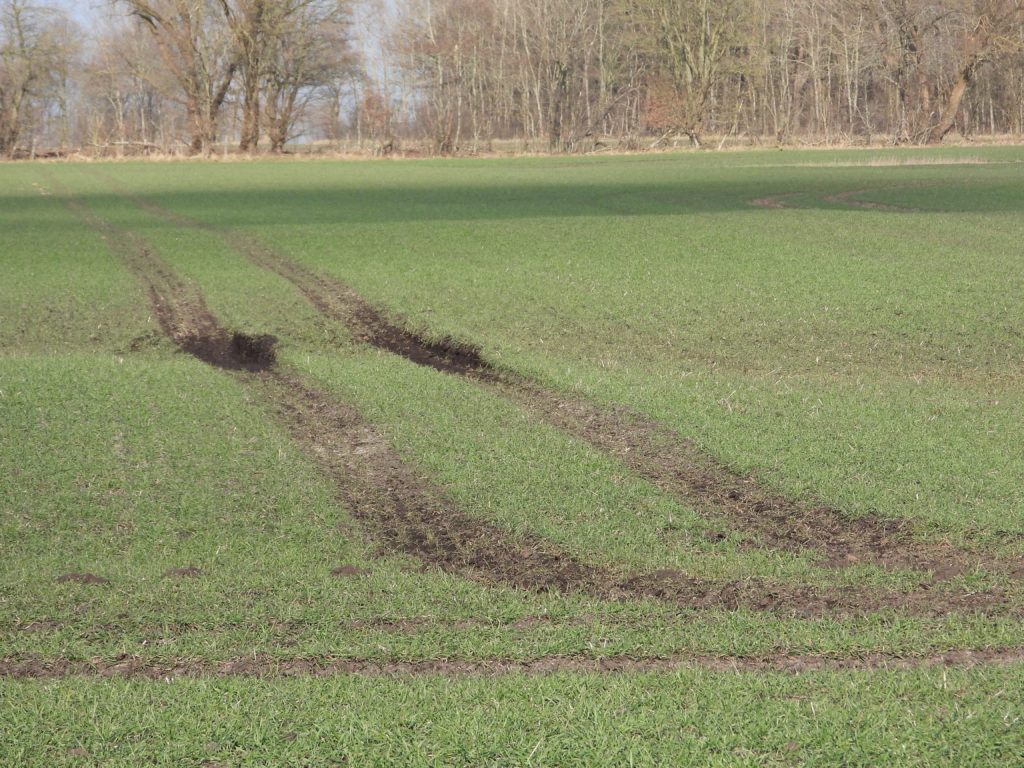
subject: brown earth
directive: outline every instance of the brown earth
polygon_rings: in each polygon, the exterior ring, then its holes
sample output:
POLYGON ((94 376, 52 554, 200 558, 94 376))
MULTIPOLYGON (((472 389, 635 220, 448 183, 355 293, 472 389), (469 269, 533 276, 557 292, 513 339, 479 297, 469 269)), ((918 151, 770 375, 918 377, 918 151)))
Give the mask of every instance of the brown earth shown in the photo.
MULTIPOLYGON (((301 444, 335 482, 340 496, 356 517, 392 551, 408 553, 448 571, 487 582, 507 583, 526 590, 578 590, 605 599, 659 598, 681 608, 743 608, 795 616, 864 615, 887 609, 928 616, 955 612, 1001 614, 1019 611, 1005 593, 948 592, 925 583, 911 594, 864 589, 778 585, 758 580, 719 582, 695 579, 673 571, 629 575, 582 561, 532 533, 517 534, 464 513, 438 489, 408 469, 384 438, 363 422, 357 413, 294 375, 275 369, 270 345, 222 343, 241 336, 220 327, 194 286, 184 284, 142 240, 73 206, 83 219, 107 234, 117 252, 148 289, 164 330, 179 346, 211 365, 244 372, 245 382, 264 396, 301 444)), ((415 349, 439 368, 508 388, 518 398, 541 404, 539 411, 572 415, 565 422, 595 440, 609 440, 626 454, 644 455, 645 446, 663 437, 677 453, 666 460, 665 476, 673 472, 713 500, 724 494, 741 511, 731 519, 770 519, 774 509, 782 521, 801 514, 834 519, 843 536, 858 536, 861 547, 887 548, 892 531, 847 526, 832 510, 817 508, 807 511, 788 501, 743 509, 752 492, 733 476, 702 472, 696 484, 678 470, 680 448, 667 433, 627 412, 611 413, 549 395, 518 378, 493 371, 472 348, 443 345, 440 350, 421 344, 415 349), (624 423, 639 431, 625 431, 624 423)), ((371 327, 363 329, 366 338, 392 338, 396 333, 413 342, 416 336, 396 329, 378 332, 371 327)), ((387 322, 363 302, 351 314, 387 327, 387 322)), ((637 464, 650 473, 651 459, 637 464)), ((351 299, 339 306, 352 310, 351 299)), ((325 291, 335 301, 337 291, 325 291)))
POLYGON ((622 674, 670 671, 683 668, 697 668, 730 673, 782 673, 797 674, 820 671, 889 669, 898 670, 934 667, 963 667, 1017 664, 1024 660, 1024 648, 1010 647, 999 649, 955 649, 933 654, 917 656, 877 653, 866 653, 843 657, 779 654, 760 656, 731 656, 696 654, 680 654, 665 658, 554 656, 529 659, 433 660, 387 662, 326 657, 310 658, 277 658, 255 655, 216 661, 195 658, 167 659, 123 656, 113 660, 89 659, 7 657, 0 659, 0 678, 19 679, 55 679, 77 676, 156 679, 226 677, 257 677, 261 678, 358 676, 381 677, 413 677, 422 676, 477 677, 509 675, 592 674, 622 674))
POLYGON ((288 279, 323 313, 345 324, 356 340, 452 375, 463 377, 500 391, 549 423, 620 459, 631 469, 713 521, 756 536, 764 547, 793 552, 818 551, 821 565, 838 569, 860 561, 876 563, 886 568, 928 570, 937 581, 980 567, 990 570, 1024 572, 1024 563, 1005 563, 977 553, 968 553, 942 543, 928 543, 915 538, 916 527, 910 520, 872 516, 851 518, 827 504, 810 504, 775 494, 760 486, 754 478, 742 476, 697 450, 691 443, 629 408, 608 408, 558 392, 551 392, 512 372, 495 370, 475 347, 447 339, 435 342, 394 324, 343 283, 330 276, 318 274, 279 255, 245 233, 229 233, 232 244, 258 265, 288 279))

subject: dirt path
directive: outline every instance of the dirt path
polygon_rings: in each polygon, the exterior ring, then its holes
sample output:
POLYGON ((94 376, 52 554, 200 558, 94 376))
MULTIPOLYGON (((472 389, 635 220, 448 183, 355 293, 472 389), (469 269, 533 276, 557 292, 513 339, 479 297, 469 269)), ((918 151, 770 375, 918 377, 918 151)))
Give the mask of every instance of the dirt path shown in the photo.
POLYGON ((260 678, 361 676, 405 678, 427 676, 462 677, 491 677, 513 675, 592 674, 629 674, 670 671, 688 667, 728 673, 778 673, 799 674, 821 671, 856 670, 901 670, 936 667, 971 667, 981 665, 1009 665, 1024 662, 1024 647, 985 650, 959 649, 921 656, 869 653, 846 657, 777 654, 759 657, 682 654, 664 658, 554 656, 520 660, 499 658, 475 661, 433 660, 394 662, 339 658, 274 658, 264 655, 251 655, 216 661, 193 658, 167 659, 124 656, 114 660, 76 660, 65 658, 0 658, 0 679, 57 679, 80 676, 153 679, 227 677, 249 677, 260 678))

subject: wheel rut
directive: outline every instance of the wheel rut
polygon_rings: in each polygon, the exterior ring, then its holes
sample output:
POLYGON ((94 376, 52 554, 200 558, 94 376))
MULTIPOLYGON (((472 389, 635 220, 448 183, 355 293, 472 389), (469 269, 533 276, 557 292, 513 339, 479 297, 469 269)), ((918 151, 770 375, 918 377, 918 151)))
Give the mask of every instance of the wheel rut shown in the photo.
POLYGON ((801 655, 731 656, 693 653, 662 657, 604 656, 549 656, 525 659, 495 658, 479 660, 434 659, 413 661, 383 661, 368 659, 320 657, 278 658, 259 654, 214 661, 196 658, 151 658, 127 655, 112 659, 77 660, 65 657, 45 658, 8 657, 0 659, 0 678, 19 680, 58 679, 81 676, 153 680, 223 677, 272 678, 321 678, 351 676, 404 678, 428 676, 461 677, 535 676, 561 674, 637 674, 698 668, 716 672, 795 674, 848 670, 860 671, 1009 665, 1024 662, 1024 647, 996 649, 958 649, 914 657, 880 653, 865 653, 843 657, 805 654, 801 655))
MULTIPOLYGON (((1021 608, 1003 591, 974 592, 952 591, 926 581, 910 592, 857 588, 776 584, 759 578, 733 581, 699 579, 673 569, 640 574, 623 573, 608 566, 590 563, 531 533, 516 533, 465 513, 441 491, 407 467, 384 437, 363 421, 357 411, 275 363, 273 338, 224 329, 208 309, 197 287, 181 278, 143 239, 93 214, 72 199, 69 208, 106 237, 113 251, 144 285, 164 333, 184 352, 234 375, 262 399, 327 475, 334 481, 339 498, 388 551, 413 555, 426 564, 482 582, 504 584, 531 591, 581 592, 602 600, 660 600, 684 610, 742 609, 796 617, 859 616, 890 610, 916 616, 940 616, 950 614, 1019 615, 1021 608)), ((444 346, 423 351, 441 367, 534 397, 519 380, 487 367, 472 348, 444 346)))
POLYGON ((809 504, 767 491, 753 478, 732 471, 659 424, 626 407, 608 408, 544 388, 522 376, 490 366, 477 347, 450 339, 432 340, 392 322, 339 279, 315 272, 284 257, 246 233, 225 233, 232 245, 255 264, 288 280, 323 314, 345 325, 354 339, 442 372, 474 381, 510 398, 542 420, 616 458, 656 486, 700 512, 708 521, 755 536, 763 547, 797 553, 818 552, 820 566, 841 569, 860 562, 871 562, 892 570, 922 570, 941 580, 978 568, 1024 576, 1024 562, 1006 562, 945 544, 922 541, 915 523, 905 519, 868 516, 853 518, 826 504, 809 504))

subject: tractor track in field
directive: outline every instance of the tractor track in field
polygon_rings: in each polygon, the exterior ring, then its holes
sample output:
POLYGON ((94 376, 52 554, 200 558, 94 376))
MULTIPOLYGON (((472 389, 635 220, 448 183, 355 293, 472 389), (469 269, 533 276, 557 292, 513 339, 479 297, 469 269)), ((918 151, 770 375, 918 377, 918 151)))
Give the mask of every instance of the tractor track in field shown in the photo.
MULTIPOLYGON (((822 201, 868 210, 908 213, 920 213, 921 209, 854 199, 859 195, 882 190, 888 191, 919 187, 920 185, 894 186, 859 189, 819 196, 822 201)), ((756 198, 747 201, 749 205, 765 209, 782 210, 786 209, 799 210, 804 207, 790 204, 790 198, 807 193, 794 192, 769 195, 756 198)))
MULTIPOLYGON (((292 283, 318 311, 344 325, 354 340, 402 356, 418 364, 483 384, 508 396, 543 420, 620 460, 636 473, 702 514, 707 520, 756 537, 762 547, 797 553, 812 551, 820 553, 819 565, 841 569, 860 562, 869 562, 891 570, 928 571, 935 580, 944 580, 978 568, 1024 578, 1024 559, 1008 560, 966 551, 946 543, 924 541, 912 520, 871 516, 851 518, 832 506, 792 500, 761 487, 754 478, 736 473, 665 428, 626 407, 605 408, 565 394, 550 391, 513 372, 493 368, 476 347, 450 339, 432 340, 393 322, 339 279, 314 271, 287 258, 248 233, 214 227, 173 212, 146 198, 123 189, 116 180, 104 175, 117 191, 151 214, 182 226, 207 231, 224 237, 232 247, 256 265, 292 283)), ((754 205, 782 208, 789 193, 750 201, 754 205)), ((867 190, 857 190, 832 196, 839 202, 867 190)))
POLYGON ((227 677, 270 678, 319 678, 351 676, 404 678, 426 676, 465 677, 491 677, 512 675, 599 674, 636 674, 698 668, 716 672, 797 674, 847 670, 859 671, 1012 665, 1024 662, 1024 647, 999 649, 959 649, 915 656, 880 653, 864 653, 847 656, 776 654, 760 656, 737 656, 691 653, 649 658, 626 656, 550 656, 526 659, 498 658, 479 660, 432 659, 413 661, 383 661, 367 659, 320 657, 279 658, 257 654, 220 660, 193 658, 150 658, 125 654, 113 660, 94 658, 86 660, 66 658, 0 657, 0 679, 26 680, 83 677, 161 680, 165 679, 227 677))
MULTIPOLYGON (((247 387, 261 395, 296 439, 336 485, 338 496, 386 550, 414 555, 424 563, 485 583, 507 584, 530 591, 579 591, 600 599, 619 600, 656 599, 685 610, 744 609, 794 617, 863 616, 889 610, 917 616, 942 616, 952 613, 1017 616, 1023 612, 1012 595, 1000 590, 981 592, 955 591, 926 581, 910 592, 865 588, 776 584, 758 578, 741 580, 704 580, 670 569, 640 574, 622 574, 607 566, 584 562, 547 540, 528 533, 515 533, 465 513, 442 492, 406 466, 385 438, 365 423, 355 410, 275 364, 272 336, 255 337, 223 328, 207 308, 197 287, 178 278, 171 267, 141 238, 89 212, 81 203, 71 200, 67 204, 73 212, 104 235, 113 251, 145 286, 163 332, 184 351, 208 364, 234 372, 247 387)), ((461 348, 457 361, 476 360, 461 348)), ((485 369, 485 377, 498 377, 499 373, 485 369)))
POLYGON ((924 542, 912 520, 871 516, 851 518, 829 505, 800 502, 761 487, 754 478, 734 472, 662 426, 625 407, 608 408, 562 393, 552 392, 518 374, 491 366, 475 346, 448 339, 432 340, 389 319, 342 281, 294 262, 247 233, 221 230, 170 212, 147 199, 130 196, 143 209, 178 224, 217 233, 254 264, 291 282, 318 311, 345 326, 354 340, 403 357, 415 363, 481 384, 510 398, 542 420, 612 456, 662 490, 695 509, 712 523, 754 536, 762 547, 796 553, 814 551, 820 555, 820 566, 843 569, 859 562, 870 562, 890 570, 924 570, 938 581, 979 568, 1024 577, 1024 560, 1008 561, 962 550, 944 542, 924 542))

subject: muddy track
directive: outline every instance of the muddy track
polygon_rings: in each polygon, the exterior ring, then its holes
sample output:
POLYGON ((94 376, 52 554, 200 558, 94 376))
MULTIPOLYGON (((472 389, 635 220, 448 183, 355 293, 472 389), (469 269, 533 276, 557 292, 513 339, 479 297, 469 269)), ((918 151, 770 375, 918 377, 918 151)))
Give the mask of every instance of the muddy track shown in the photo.
POLYGON ((600 597, 611 596, 615 581, 609 573, 583 563, 536 536, 518 535, 467 515, 436 488, 410 470, 381 435, 364 423, 355 411, 289 373, 274 371, 262 375, 250 383, 268 400, 299 444, 303 445, 335 483, 342 501, 388 551, 415 555, 427 566, 435 566, 476 580, 509 584, 529 591, 580 590, 600 597))
POLYGON ((435 369, 481 383, 508 396, 545 421, 613 456, 661 489, 694 508, 712 522, 754 535, 764 547, 793 552, 816 551, 823 566, 842 568, 861 561, 873 562, 887 568, 929 571, 937 579, 946 579, 979 566, 998 571, 1024 568, 1024 564, 1005 564, 984 556, 965 553, 947 545, 922 542, 915 537, 915 526, 907 520, 866 517, 852 519, 828 505, 809 505, 767 491, 754 480, 731 471, 663 427, 626 408, 606 408, 545 389, 514 373, 497 370, 485 361, 477 348, 445 339, 435 342, 394 324, 342 282, 330 276, 318 274, 279 255, 246 233, 228 233, 231 244, 256 264, 292 282, 317 309, 345 325, 355 339, 435 369))
MULTIPOLYGON (((275 368, 272 337, 256 337, 222 328, 207 309, 197 288, 178 279, 171 268, 141 239, 89 213, 78 204, 68 206, 87 223, 103 232, 115 251, 148 289, 163 330, 181 349, 208 364, 239 373, 246 385, 262 394, 296 439, 336 484, 339 497, 388 551, 412 554, 429 565, 486 583, 502 583, 533 591, 579 591, 600 599, 656 599, 684 609, 746 609, 795 617, 860 616, 890 610, 917 616, 940 616, 949 614, 1018 615, 1022 609, 1004 592, 954 592, 925 583, 911 593, 860 588, 777 585, 757 578, 740 581, 701 580, 676 571, 663 570, 645 574, 622 574, 604 566, 584 562, 546 540, 530 534, 517 534, 462 512, 448 497, 406 467, 384 438, 363 422, 357 412, 292 374, 275 368)), ((460 349, 453 359, 471 371, 477 358, 460 349)), ((483 380, 500 380, 499 374, 483 366, 483 380)))
MULTIPOLYGON (((1024 575, 1024 561, 1007 561, 982 553, 966 552, 943 542, 924 542, 914 522, 905 519, 870 516, 852 518, 831 506, 794 500, 766 490, 753 479, 734 472, 660 425, 625 407, 608 408, 548 390, 515 373, 493 368, 475 347, 449 339, 432 340, 395 323, 336 278, 313 271, 285 257, 247 233, 216 228, 172 212, 146 198, 127 192, 113 178, 103 175, 117 190, 148 212, 179 225, 208 231, 222 236, 253 263, 288 280, 324 315, 344 324, 355 340, 397 354, 418 364, 481 383, 508 396, 545 421, 619 459, 632 470, 703 515, 714 524, 755 536, 762 547, 795 553, 816 552, 823 567, 844 568, 859 562, 870 562, 892 570, 923 570, 939 581, 979 568, 1019 578, 1024 575)), ((752 200, 750 204, 782 209, 790 193, 752 200)), ((858 190, 833 196, 838 202, 864 191, 858 190)))
POLYGON ((76 676, 155 679, 227 677, 279 678, 292 677, 317 678, 351 676, 406 678, 424 676, 467 677, 492 677, 512 675, 593 674, 635 674, 693 668, 732 673, 766 673, 799 674, 811 672, 849 670, 865 671, 1017 664, 1024 661, 1024 647, 991 650, 960 649, 920 656, 868 653, 845 657, 777 654, 759 657, 683 654, 663 658, 556 656, 528 659, 444 660, 400 661, 390 662, 361 659, 315 658, 277 658, 255 655, 216 661, 194 658, 166 659, 124 656, 114 660, 77 660, 60 657, 50 659, 11 657, 0 659, 0 679, 58 679, 76 676))
POLYGON ((912 592, 883 591, 868 589, 774 584, 763 580, 721 581, 699 579, 678 571, 664 570, 641 574, 622 574, 609 567, 586 562, 531 533, 517 533, 464 513, 449 497, 407 467, 384 438, 361 420, 357 412, 292 374, 269 369, 248 382, 277 413, 282 422, 334 483, 340 499, 373 537, 382 544, 382 553, 397 552, 415 556, 428 568, 432 567, 486 584, 506 584, 528 591, 580 592, 604 600, 656 599, 685 610, 741 609, 805 618, 824 616, 865 616, 892 610, 910 615, 936 617, 950 614, 1015 615, 1020 612, 1009 596, 1001 592, 969 593, 948 591, 927 582, 912 592))
POLYGON ((209 311, 201 294, 195 286, 180 279, 169 265, 143 240, 130 231, 122 230, 101 217, 94 214, 73 198, 66 198, 65 206, 82 221, 100 233, 114 253, 143 286, 149 297, 154 316, 163 333, 183 351, 216 367, 234 370, 262 370, 274 364, 273 341, 271 337, 253 337, 223 329, 209 311))
MULTIPOLYGON (((894 212, 913 213, 921 213, 920 209, 853 199, 857 196, 880 190, 898 190, 910 188, 918 188, 918 184, 910 186, 897 186, 859 189, 821 196, 820 200, 862 209, 894 212)), ((799 210, 805 207, 793 205, 789 203, 790 198, 805 193, 781 193, 748 200, 748 204, 755 207, 777 210, 790 209, 799 210)))

